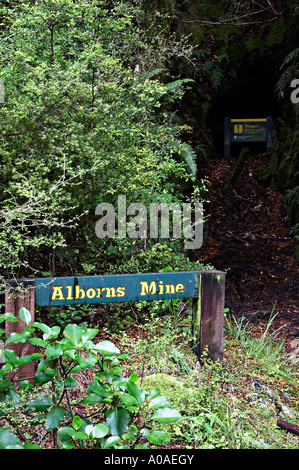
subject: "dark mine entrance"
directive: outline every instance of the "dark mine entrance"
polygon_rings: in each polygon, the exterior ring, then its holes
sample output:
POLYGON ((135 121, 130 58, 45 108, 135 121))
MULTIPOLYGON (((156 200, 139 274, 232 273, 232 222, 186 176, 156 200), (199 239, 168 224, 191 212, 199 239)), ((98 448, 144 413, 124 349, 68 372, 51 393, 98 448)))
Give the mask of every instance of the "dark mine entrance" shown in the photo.
MULTIPOLYGON (((222 86, 214 96, 212 102, 208 123, 208 127, 211 131, 214 145, 215 156, 220 157, 223 155, 224 138, 224 117, 237 118, 265 118, 268 116, 273 116, 273 124, 275 127, 275 119, 278 111, 278 102, 275 93, 275 86, 278 79, 277 75, 273 73, 273 68, 267 66, 264 60, 260 59, 246 67, 244 64, 240 64, 239 72, 237 77, 230 78, 229 73, 224 77, 222 86)), ((250 143, 250 149, 253 153, 265 151, 265 143, 250 143)), ((243 145, 242 143, 234 143, 231 147, 231 157, 238 156, 243 145)))

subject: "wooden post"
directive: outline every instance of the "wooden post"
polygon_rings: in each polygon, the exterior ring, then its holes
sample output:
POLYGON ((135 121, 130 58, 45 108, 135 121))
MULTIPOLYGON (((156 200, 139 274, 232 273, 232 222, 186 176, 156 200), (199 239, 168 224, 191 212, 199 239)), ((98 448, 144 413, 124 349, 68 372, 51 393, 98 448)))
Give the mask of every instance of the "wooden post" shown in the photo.
POLYGON ((200 274, 199 285, 199 294, 198 298, 193 300, 192 326, 193 346, 193 350, 200 360, 205 349, 207 349, 208 358, 214 361, 218 360, 222 361, 223 357, 223 335, 224 313, 225 277, 225 273, 218 271, 205 271, 200 274))
POLYGON ((230 128, 230 119, 231 118, 227 117, 224 120, 224 158, 228 160, 230 159, 230 147, 231 143, 230 128))
POLYGON ((273 144, 273 120, 272 116, 268 116, 267 118, 266 131, 266 152, 267 156, 271 155, 273 144))
MULTIPOLYGON (((35 303, 35 299, 34 280, 21 280, 17 281, 6 281, 5 298, 5 313, 11 312, 17 317, 19 317, 19 312, 22 307, 25 307, 31 314, 32 321, 34 321, 35 303)), ((18 382, 26 379, 33 383, 34 371, 34 363, 28 363, 9 373, 7 379, 18 382)), ((26 355, 30 355, 34 353, 34 347, 29 341, 24 343, 10 343, 5 346, 5 348, 13 350, 19 358, 26 355)), ((20 319, 16 322, 5 321, 6 338, 13 332, 22 333, 27 325, 20 319)))

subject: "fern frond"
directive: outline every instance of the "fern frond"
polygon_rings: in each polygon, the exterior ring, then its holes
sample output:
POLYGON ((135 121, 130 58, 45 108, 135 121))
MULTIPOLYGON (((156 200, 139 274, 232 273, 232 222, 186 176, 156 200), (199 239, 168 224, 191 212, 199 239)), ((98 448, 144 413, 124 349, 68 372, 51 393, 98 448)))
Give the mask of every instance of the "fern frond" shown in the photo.
POLYGON ((299 48, 296 48, 288 54, 284 59, 282 64, 280 68, 280 70, 285 66, 287 65, 294 60, 294 58, 298 56, 299 54, 299 48))
POLYGON ((165 95, 170 91, 181 86, 183 84, 189 82, 194 82, 194 80, 190 79, 181 79, 174 81, 164 85, 164 90, 160 93, 158 93, 154 96, 155 100, 159 100, 161 97, 165 95))
POLYGON ((180 159, 185 163, 186 163, 188 175, 189 174, 193 176, 196 176, 197 172, 197 162, 196 164, 197 157, 196 153, 190 145, 184 142, 183 143, 178 141, 175 143, 176 149, 176 151, 180 159))
POLYGON ((148 80, 158 74, 166 70, 165 69, 159 68, 158 68, 149 72, 142 74, 141 79, 143 81, 148 80))

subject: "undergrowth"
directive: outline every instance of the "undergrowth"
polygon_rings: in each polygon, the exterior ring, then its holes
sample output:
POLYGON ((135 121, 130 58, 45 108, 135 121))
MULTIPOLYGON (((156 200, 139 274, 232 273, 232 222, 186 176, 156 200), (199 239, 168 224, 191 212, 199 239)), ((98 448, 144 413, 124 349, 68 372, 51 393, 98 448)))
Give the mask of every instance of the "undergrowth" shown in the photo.
POLYGON ((130 352, 133 363, 139 375, 139 380, 143 388, 150 390, 158 388, 167 396, 170 402, 180 413, 182 418, 171 426, 171 438, 174 445, 180 444, 187 448, 213 448, 236 449, 248 448, 265 449, 281 449, 298 448, 298 436, 288 433, 277 426, 277 419, 283 419, 294 424, 298 423, 299 412, 298 401, 299 391, 298 368, 285 353, 284 344, 279 338, 280 329, 273 330, 273 321, 276 315, 271 315, 267 324, 253 328, 243 317, 238 319, 231 317, 226 311, 224 335, 224 358, 222 362, 211 362, 204 353, 201 364, 192 352, 189 330, 182 318, 178 323, 174 315, 160 317, 154 314, 146 321, 135 325, 136 331, 123 332, 119 338, 120 344, 130 352), (176 327, 172 327, 175 319, 176 327))
MULTIPOLYGON (((32 324, 44 333, 43 340, 35 339, 33 343, 46 348, 46 358, 38 366, 37 382, 44 390, 44 403, 32 385, 24 383, 19 393, 5 378, 7 365, 3 369, 0 408, 0 414, 5 425, 0 444, 9 439, 9 445, 19 448, 22 441, 30 448, 48 448, 54 447, 48 432, 52 430, 57 447, 72 448, 110 447, 131 448, 140 447, 202 449, 292 449, 298 447, 298 436, 291 434, 277 426, 278 418, 297 425, 299 416, 299 389, 298 366, 286 353, 279 329, 275 329, 273 311, 267 323, 254 325, 242 318, 235 318, 225 311, 223 362, 212 362, 206 350, 199 361, 192 349, 190 305, 175 301, 166 303, 161 301, 155 303, 140 303, 126 328, 111 332, 107 327, 101 328, 101 334, 112 339, 115 345, 109 341, 94 343, 89 339, 100 331, 84 323, 82 327, 71 324, 63 325, 66 337, 60 341, 56 339, 60 327, 49 327, 39 322, 32 324), (66 374, 72 369, 58 366, 57 360, 75 363, 74 376, 66 374), (89 424, 86 413, 98 419, 89 424), (62 410, 70 424, 63 424, 62 410), (122 411, 122 420, 117 420, 115 414, 122 411), (96 363, 99 371, 94 376, 96 363), (105 357, 97 359, 98 353, 105 357), (74 347, 81 353, 77 356, 74 347), (18 431, 15 437, 10 433, 18 431)), ((9 350, 6 354, 12 367, 20 363, 9 350)))

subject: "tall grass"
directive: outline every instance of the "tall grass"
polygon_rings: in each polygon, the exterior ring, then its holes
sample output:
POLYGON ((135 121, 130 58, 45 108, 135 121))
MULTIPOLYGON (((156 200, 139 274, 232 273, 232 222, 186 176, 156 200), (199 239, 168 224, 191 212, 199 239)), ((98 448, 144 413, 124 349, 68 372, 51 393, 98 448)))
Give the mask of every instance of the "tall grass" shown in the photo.
POLYGON ((243 315, 239 320, 229 314, 225 315, 226 323, 226 331, 229 337, 234 340, 239 342, 242 349, 245 355, 259 362, 263 367, 267 373, 275 374, 282 369, 281 365, 285 365, 285 360, 283 356, 284 346, 284 341, 279 338, 280 331, 285 325, 282 326, 272 331, 273 323, 278 313, 274 314, 274 307, 266 324, 262 329, 260 326, 260 335, 248 321, 246 323, 243 315))
POLYGON ((287 397, 285 404, 294 411, 294 424, 298 416, 299 410, 297 405, 299 392, 298 373, 295 366, 288 362, 284 350, 284 344, 279 337, 281 328, 274 330, 274 321, 276 317, 273 310, 266 324, 253 325, 243 317, 238 319, 226 311, 224 351, 224 359, 222 363, 205 360, 200 364, 190 348, 190 335, 180 321, 179 326, 171 314, 164 311, 162 316, 152 315, 138 324, 139 335, 132 337, 128 331, 118 339, 129 350, 143 387, 150 390, 157 388, 170 399, 171 404, 180 411, 183 418, 172 426, 172 444, 190 448, 223 448, 227 449, 256 448, 295 448, 298 444, 296 436, 288 435, 277 428, 276 423, 279 416, 276 406, 281 399, 281 387, 283 387, 283 396, 287 397), (275 392, 273 396, 267 397, 261 406, 259 393, 255 388, 256 381, 265 385, 262 393, 267 393, 268 387, 275 392))

